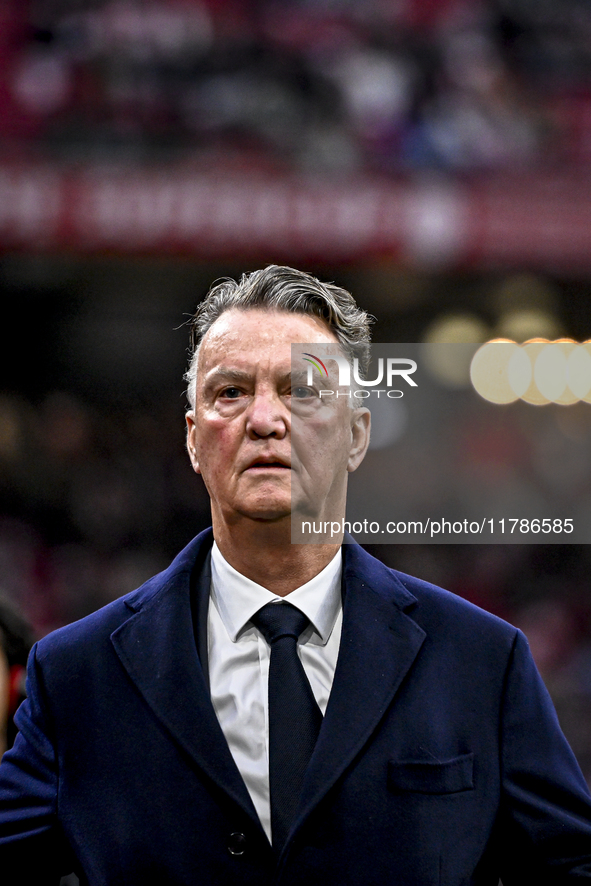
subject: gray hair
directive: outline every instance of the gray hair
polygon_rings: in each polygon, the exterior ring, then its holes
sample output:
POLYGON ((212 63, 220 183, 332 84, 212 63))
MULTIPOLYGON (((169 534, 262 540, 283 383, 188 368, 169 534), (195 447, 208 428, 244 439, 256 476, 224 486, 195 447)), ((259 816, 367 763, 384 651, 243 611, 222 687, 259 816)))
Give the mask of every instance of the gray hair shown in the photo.
POLYGON ((365 375, 369 361, 370 325, 374 318, 358 307, 353 297, 347 290, 331 283, 324 283, 307 273, 289 267, 271 265, 265 268, 242 276, 239 282, 227 277, 213 285, 206 297, 198 306, 196 312, 190 321, 191 336, 189 367, 184 377, 187 383, 187 395, 190 405, 194 406, 196 377, 199 348, 203 338, 215 321, 228 309, 266 308, 317 317, 332 331, 348 359, 358 358, 361 373, 365 375))

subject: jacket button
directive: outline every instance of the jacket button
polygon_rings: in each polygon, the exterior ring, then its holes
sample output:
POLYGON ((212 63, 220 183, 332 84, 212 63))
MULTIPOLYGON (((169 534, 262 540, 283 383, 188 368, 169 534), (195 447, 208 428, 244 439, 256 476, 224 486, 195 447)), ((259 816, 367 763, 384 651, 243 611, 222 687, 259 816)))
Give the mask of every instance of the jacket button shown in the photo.
POLYGON ((235 832, 230 834, 227 847, 230 854, 234 856, 240 856, 244 854, 246 847, 247 840, 244 834, 239 832, 235 832))

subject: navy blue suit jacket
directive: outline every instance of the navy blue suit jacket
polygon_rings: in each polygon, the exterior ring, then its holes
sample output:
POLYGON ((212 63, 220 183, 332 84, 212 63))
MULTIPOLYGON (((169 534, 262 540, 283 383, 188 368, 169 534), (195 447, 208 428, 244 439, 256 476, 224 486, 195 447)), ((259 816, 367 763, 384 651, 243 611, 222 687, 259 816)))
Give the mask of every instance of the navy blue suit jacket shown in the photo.
POLYGON ((45 886, 73 868, 91 886, 211 886, 267 884, 341 886, 497 886, 499 875, 506 886, 591 882, 591 800, 579 768, 563 736, 524 639, 518 630, 447 592, 391 570, 352 543, 344 548, 344 622, 339 657, 330 701, 306 779, 297 820, 280 859, 275 858, 218 724, 199 660, 193 621, 203 638, 205 605, 192 604, 192 576, 199 575, 212 539, 208 530, 181 552, 168 569, 131 594, 41 640, 32 653, 29 666, 29 696, 17 715, 20 734, 0 766, 0 871, 19 869, 18 883, 45 886))

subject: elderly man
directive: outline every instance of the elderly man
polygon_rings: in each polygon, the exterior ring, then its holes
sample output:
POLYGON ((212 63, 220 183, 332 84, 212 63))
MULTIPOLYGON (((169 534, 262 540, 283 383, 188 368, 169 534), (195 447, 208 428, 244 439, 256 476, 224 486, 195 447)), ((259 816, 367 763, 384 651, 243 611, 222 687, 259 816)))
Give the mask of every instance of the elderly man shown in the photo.
POLYGON ((72 869, 91 886, 266 884, 349 886, 484 886, 588 882, 591 878, 591 800, 579 768, 562 735, 524 639, 516 629, 445 591, 386 568, 353 543, 290 544, 293 507, 322 516, 324 509, 344 514, 347 477, 362 462, 369 436, 369 413, 345 397, 323 400, 291 362, 291 343, 329 345, 351 360, 367 353, 368 319, 346 291, 289 268, 270 268, 215 286, 194 317, 194 351, 189 374, 188 450, 194 469, 202 475, 211 499, 213 527, 193 540, 165 572, 100 611, 41 640, 29 658, 29 696, 16 717, 21 733, 0 767, 0 866, 19 864, 19 883, 47 884, 72 869), (292 445, 292 421, 302 421, 305 446, 292 445))

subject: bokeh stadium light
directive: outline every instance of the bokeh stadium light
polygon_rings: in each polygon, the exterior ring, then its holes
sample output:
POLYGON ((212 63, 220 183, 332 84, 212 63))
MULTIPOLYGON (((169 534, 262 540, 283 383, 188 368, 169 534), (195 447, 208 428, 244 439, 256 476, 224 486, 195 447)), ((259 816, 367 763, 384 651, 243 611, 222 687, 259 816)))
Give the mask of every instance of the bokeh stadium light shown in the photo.
POLYGON ((507 404, 520 400, 533 405, 546 405, 552 403, 566 406, 582 401, 591 403, 591 346, 589 342, 577 343, 568 339, 549 341, 541 339, 529 341, 522 344, 506 339, 495 339, 484 344, 475 353, 470 366, 470 376, 474 389, 487 401, 498 404, 507 404))

